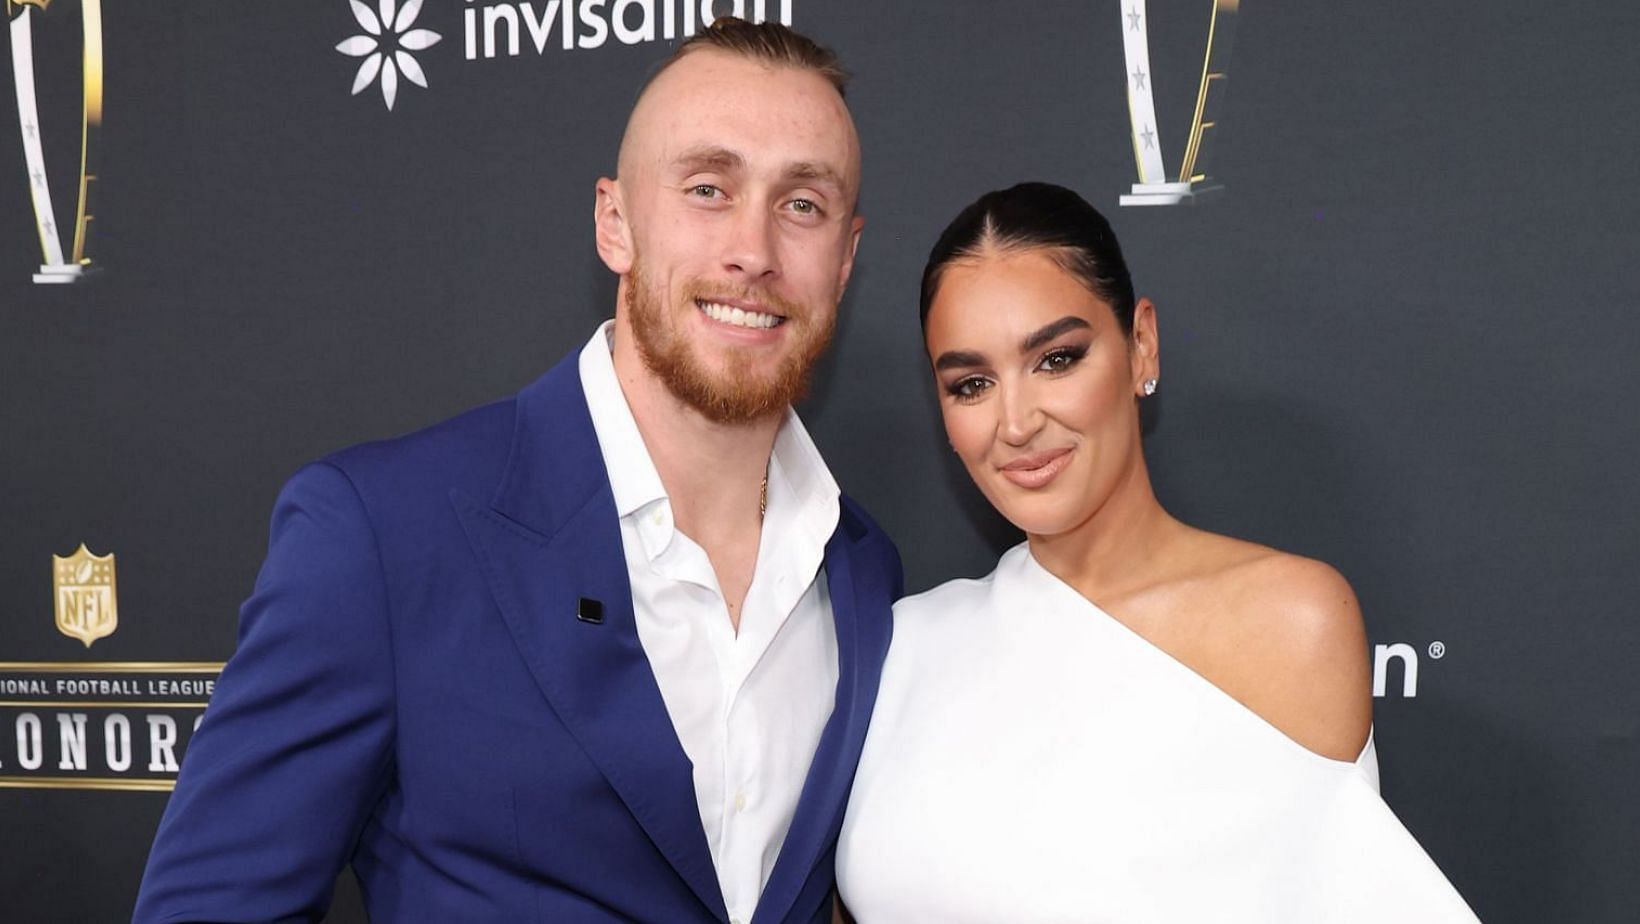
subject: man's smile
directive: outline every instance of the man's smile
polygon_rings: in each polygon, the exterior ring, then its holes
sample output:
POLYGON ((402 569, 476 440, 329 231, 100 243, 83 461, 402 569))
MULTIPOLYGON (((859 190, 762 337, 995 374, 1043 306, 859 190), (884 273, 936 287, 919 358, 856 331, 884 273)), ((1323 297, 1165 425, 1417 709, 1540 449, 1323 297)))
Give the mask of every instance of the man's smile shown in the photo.
POLYGON ((761 306, 729 301, 713 301, 697 298, 693 303, 701 312, 714 321, 738 327, 754 329, 767 329, 776 327, 787 321, 784 316, 760 310, 761 306))

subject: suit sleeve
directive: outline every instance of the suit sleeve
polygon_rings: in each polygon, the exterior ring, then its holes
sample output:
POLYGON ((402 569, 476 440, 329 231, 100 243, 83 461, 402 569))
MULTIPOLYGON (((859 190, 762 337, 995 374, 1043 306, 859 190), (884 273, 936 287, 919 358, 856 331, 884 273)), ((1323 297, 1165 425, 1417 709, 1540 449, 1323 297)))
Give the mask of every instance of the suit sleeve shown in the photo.
POLYGON ((187 748, 178 783, 160 824, 143 879, 134 922, 318 920, 328 907, 334 882, 391 775, 395 718, 393 663, 383 568, 372 524, 353 484, 339 468, 322 463, 303 468, 284 488, 275 507, 267 558, 241 614, 238 648, 224 670, 200 727, 187 748))

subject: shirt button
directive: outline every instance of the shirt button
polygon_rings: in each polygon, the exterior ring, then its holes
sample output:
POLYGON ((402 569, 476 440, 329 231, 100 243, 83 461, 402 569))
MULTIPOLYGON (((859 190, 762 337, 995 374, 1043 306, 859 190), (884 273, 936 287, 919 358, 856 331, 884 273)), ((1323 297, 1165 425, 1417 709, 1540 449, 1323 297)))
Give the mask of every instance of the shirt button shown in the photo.
POLYGON ((744 810, 746 805, 746 798, 743 792, 737 792, 734 801, 734 809, 737 813, 744 810))
POLYGON ((737 917, 732 917, 730 920, 730 924, 742 924, 741 919, 737 917))

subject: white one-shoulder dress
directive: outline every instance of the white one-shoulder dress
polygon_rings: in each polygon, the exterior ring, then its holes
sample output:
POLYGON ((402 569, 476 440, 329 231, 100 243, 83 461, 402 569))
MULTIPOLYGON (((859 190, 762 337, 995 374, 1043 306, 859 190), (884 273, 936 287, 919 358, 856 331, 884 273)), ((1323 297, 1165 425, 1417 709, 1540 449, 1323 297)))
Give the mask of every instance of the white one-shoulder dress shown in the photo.
POLYGON ((1113 924, 1414 924, 1476 921, 1470 909, 1379 796, 1373 743, 1353 763, 1327 759, 1301 746, 1227 694, 1117 621, 1040 566, 1023 544, 1007 552, 987 579, 954 581, 896 604, 894 636, 836 855, 841 898, 859 924, 1109 922, 1113 924))

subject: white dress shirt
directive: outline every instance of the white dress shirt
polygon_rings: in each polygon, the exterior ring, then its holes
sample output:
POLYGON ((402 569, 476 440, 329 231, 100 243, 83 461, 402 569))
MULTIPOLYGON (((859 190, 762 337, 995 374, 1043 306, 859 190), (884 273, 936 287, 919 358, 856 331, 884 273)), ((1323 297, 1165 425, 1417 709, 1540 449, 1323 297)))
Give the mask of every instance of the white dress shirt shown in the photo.
POLYGON ((839 489, 795 413, 788 409, 769 459, 766 510, 755 570, 742 607, 737 635, 706 551, 675 527, 671 504, 622 391, 612 362, 613 321, 601 325, 579 356, 579 372, 618 512, 639 637, 684 751, 691 761, 700 817, 731 922, 749 922, 783 844, 822 731, 832 711, 838 674, 836 637, 822 565, 825 545, 839 522, 839 489))

